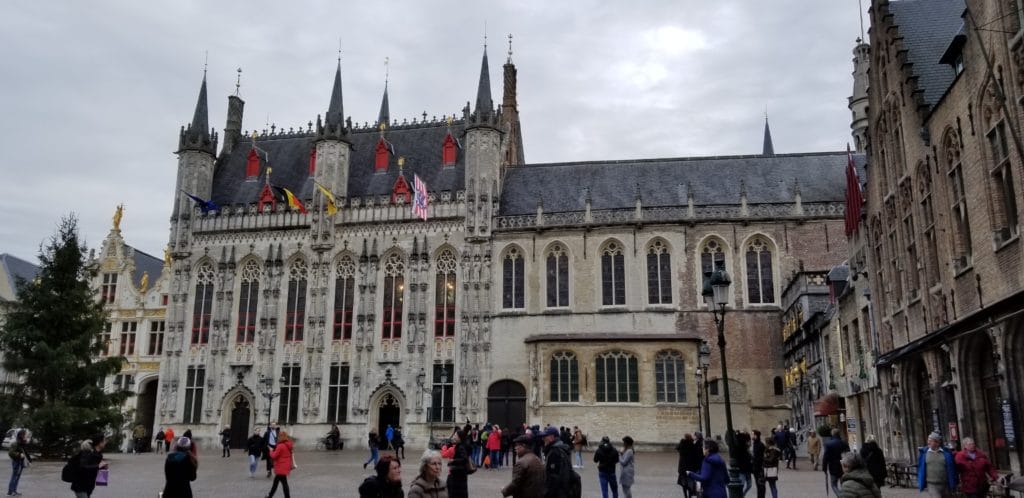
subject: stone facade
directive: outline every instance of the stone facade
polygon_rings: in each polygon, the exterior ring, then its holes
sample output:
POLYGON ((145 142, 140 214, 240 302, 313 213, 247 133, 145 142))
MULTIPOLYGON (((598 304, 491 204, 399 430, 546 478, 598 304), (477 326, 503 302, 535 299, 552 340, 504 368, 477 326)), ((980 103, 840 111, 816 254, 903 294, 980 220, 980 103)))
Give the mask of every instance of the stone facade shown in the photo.
MULTIPOLYGON (((308 447, 336 421, 349 445, 362 446, 369 428, 401 424, 411 446, 423 444, 428 434, 447 435, 454 423, 480 422, 578 425, 592 436, 632 434, 640 445, 664 445, 697 428, 698 410, 694 375, 697 347, 716 332, 699 292, 712 261, 723 264, 735 279, 726 324, 735 427, 764 429, 788 417, 787 399, 775 389, 782 376, 780 290, 798 268, 827 269, 844 259, 842 179, 846 153, 740 156, 548 165, 525 164, 517 114, 493 108, 485 55, 475 108, 466 107, 461 118, 354 125, 343 116, 339 67, 326 118, 304 131, 239 132, 241 102, 230 107, 224 149, 216 153, 217 136, 207 130, 204 80, 193 123, 181 131, 177 189, 217 203, 221 209, 205 211, 179 192, 172 212, 166 337, 155 424, 190 427, 199 439, 212 438, 225 425, 242 434, 276 419, 308 447), (410 211, 412 174, 427 182, 429 205, 425 222, 410 211), (284 187, 304 202, 308 212, 291 209, 273 191, 284 187), (328 202, 336 203, 338 214, 327 215, 328 202)), ((515 110, 515 69, 509 60, 504 67, 505 107, 515 110)), ((724 433, 722 396, 711 392, 712 432, 724 433)), ((721 382, 716 350, 709 375, 715 385, 721 382)))

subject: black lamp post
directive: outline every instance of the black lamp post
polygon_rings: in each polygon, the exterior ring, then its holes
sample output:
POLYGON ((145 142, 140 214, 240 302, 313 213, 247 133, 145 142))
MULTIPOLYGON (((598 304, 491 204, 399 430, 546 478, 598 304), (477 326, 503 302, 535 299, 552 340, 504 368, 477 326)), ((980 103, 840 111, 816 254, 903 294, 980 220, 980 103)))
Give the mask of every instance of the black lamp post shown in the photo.
MULTIPOLYGON (((431 404, 427 411, 429 435, 428 444, 428 448, 434 449, 437 446, 434 437, 434 423, 436 418, 435 413, 434 399, 441 388, 436 385, 429 389, 424 388, 426 377, 425 372, 422 368, 418 376, 418 380, 424 393, 431 393, 431 404)), ((442 366, 440 376, 441 384, 447 384, 447 369, 442 366)), ((443 411, 443 400, 442 399, 441 408, 443 411)))
MULTIPOLYGON (((263 385, 264 389, 261 393, 267 400, 267 404, 266 409, 268 420, 267 426, 269 427, 271 423, 271 419, 272 403, 273 399, 280 395, 282 393, 274 391, 273 386, 274 379, 269 376, 261 376, 259 382, 263 385)), ((282 376, 279 381, 282 386, 285 383, 286 379, 282 376)))
POLYGON ((729 449, 729 478, 728 489, 730 498, 742 498, 742 491, 743 485, 740 480, 737 465, 736 452, 742 450, 737 448, 732 416, 730 394, 728 379, 726 353, 726 341, 724 333, 724 319, 729 298, 729 292, 731 280, 722 263, 718 263, 714 272, 705 272, 706 278, 702 294, 710 310, 713 314, 718 336, 718 345, 720 350, 727 430, 726 431, 726 443, 729 449))
POLYGON ((703 373, 701 368, 698 365, 695 369, 695 375, 697 387, 698 417, 698 430, 702 432, 704 431, 703 416, 703 405, 707 400, 703 400, 704 396, 703 385, 703 373))
POLYGON ((711 353, 710 348, 707 342, 703 341, 698 351, 698 358, 699 362, 698 371, 702 373, 702 377, 703 385, 699 388, 703 390, 704 410, 704 419, 706 424, 705 437, 710 437, 711 433, 710 416, 710 399, 708 389, 708 370, 710 363, 711 353))

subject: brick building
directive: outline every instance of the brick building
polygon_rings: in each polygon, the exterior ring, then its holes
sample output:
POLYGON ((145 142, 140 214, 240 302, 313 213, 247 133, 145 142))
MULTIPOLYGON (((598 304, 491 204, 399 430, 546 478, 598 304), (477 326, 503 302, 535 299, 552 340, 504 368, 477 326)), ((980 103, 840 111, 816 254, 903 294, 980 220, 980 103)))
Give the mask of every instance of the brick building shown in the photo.
POLYGON ((1019 226, 1022 186, 1021 99, 1024 95, 1024 26, 1020 1, 875 0, 871 8, 870 54, 865 223, 851 245, 864 251, 852 255, 852 273, 869 279, 873 318, 855 334, 878 351, 879 387, 875 404, 882 408, 876 430, 884 447, 893 457, 913 459, 929 432, 937 429, 956 445, 960 437, 973 436, 1000 468, 1020 472, 1024 453, 1016 436, 1024 393, 1024 328, 1020 319, 1024 297, 1022 255, 1019 226))

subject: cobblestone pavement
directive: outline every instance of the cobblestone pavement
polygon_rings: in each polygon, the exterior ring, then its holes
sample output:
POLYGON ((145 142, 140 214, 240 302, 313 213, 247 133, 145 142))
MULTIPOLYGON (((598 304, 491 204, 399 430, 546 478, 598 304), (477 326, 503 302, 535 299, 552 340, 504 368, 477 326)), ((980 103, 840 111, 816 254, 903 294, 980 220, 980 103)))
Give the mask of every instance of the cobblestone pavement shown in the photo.
MULTIPOLYGON (((356 449, 339 452, 297 452, 296 459, 299 466, 289 478, 293 498, 356 497, 358 485, 371 471, 361 469, 368 452, 356 449)), ((271 480, 266 478, 265 467, 261 466, 255 479, 248 476, 247 461, 242 451, 234 451, 232 458, 220 458, 220 451, 200 450, 199 476, 192 486, 195 497, 263 497, 269 491, 271 480)), ((141 455, 109 454, 111 486, 98 487, 92 496, 96 498, 154 498, 163 486, 163 455, 149 453, 141 455)), ((632 494, 638 498, 682 497, 682 492, 676 484, 676 455, 672 453, 639 453, 636 458, 637 478, 632 494)), ((62 462, 39 462, 25 470, 18 490, 26 497, 60 498, 73 496, 68 487, 59 477, 62 462)), ((800 470, 781 469, 779 486, 780 498, 825 497, 824 473, 810 470, 806 462, 801 462, 800 470)), ((469 478, 470 494, 474 497, 499 497, 501 488, 511 477, 511 469, 490 471, 482 469, 469 478)), ((585 453, 586 465, 581 472, 584 497, 600 497, 596 468, 591 462, 593 453, 585 453)), ((406 490, 416 474, 419 452, 409 450, 402 475, 406 490)), ((923 496, 915 490, 883 488, 883 496, 900 498, 923 496)), ((0 478, 6 480, 8 473, 0 471, 0 478)), ((755 490, 751 490, 747 497, 756 498, 755 490)), ((276 497, 284 496, 279 489, 276 497)))

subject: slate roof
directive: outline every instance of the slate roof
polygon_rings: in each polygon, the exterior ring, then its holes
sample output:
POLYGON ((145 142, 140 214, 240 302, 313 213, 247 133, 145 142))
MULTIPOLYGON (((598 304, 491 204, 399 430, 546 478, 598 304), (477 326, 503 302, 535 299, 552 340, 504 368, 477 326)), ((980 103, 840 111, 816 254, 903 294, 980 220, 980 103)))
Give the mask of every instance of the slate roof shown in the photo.
POLYGON ((135 269, 132 275, 132 284, 138 286, 145 271, 149 273, 149 282, 150 287, 161 274, 163 266, 163 260, 136 249, 129 246, 125 245, 125 254, 134 249, 134 257, 135 269))
POLYGON ((889 2, 889 10, 893 15, 893 24, 898 26, 899 35, 903 37, 903 42, 913 75, 918 78, 918 86, 923 92, 924 101, 930 109, 939 101, 953 82, 955 75, 951 67, 945 64, 940 64, 940 60, 955 36, 960 32, 963 25, 962 16, 966 8, 962 0, 896 0, 889 2))
MULTIPOLYGON (((793 203, 798 180, 802 203, 845 201, 845 169, 847 165, 847 152, 788 154, 771 156, 739 156, 582 162, 524 166, 506 169, 499 215, 519 215, 536 213, 538 202, 543 201, 544 212, 584 211, 588 188, 593 210, 634 208, 638 190, 644 207, 685 206, 691 191, 695 205, 739 205, 741 201, 741 188, 745 188, 748 204, 777 203, 793 203)), ((854 160, 863 178, 865 155, 855 153, 854 160)))
POLYGON ((33 280, 40 270, 38 266, 30 262, 21 259, 6 253, 0 255, 0 270, 8 277, 4 280, 9 283, 9 289, 4 289, 0 291, 0 295, 6 295, 17 296, 16 286, 17 279, 33 280))
MULTIPOLYGON (((375 148, 380 136, 379 130, 373 129, 354 130, 348 135, 353 147, 350 158, 348 197, 362 197, 376 195, 390 195, 398 175, 397 156, 405 156, 403 174, 411 186, 414 173, 418 174, 431 192, 462 190, 464 185, 464 151, 458 150, 455 166, 441 167, 442 144, 449 130, 447 124, 438 122, 418 125, 400 125, 385 131, 385 139, 394 146, 395 156, 391 157, 388 171, 379 173, 374 170, 375 148)), ((302 200, 311 199, 315 188, 309 173, 309 158, 315 147, 315 135, 311 133, 261 137, 256 140, 256 146, 267 154, 271 168, 271 184, 289 189, 302 200)), ((212 200, 219 205, 248 204, 256 202, 265 180, 266 171, 264 166, 257 177, 246 180, 245 173, 248 155, 252 146, 252 138, 241 138, 230 154, 218 159, 214 175, 212 200)), ((461 121, 451 127, 452 135, 457 138, 461 135, 461 121)))

